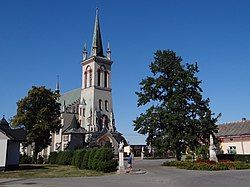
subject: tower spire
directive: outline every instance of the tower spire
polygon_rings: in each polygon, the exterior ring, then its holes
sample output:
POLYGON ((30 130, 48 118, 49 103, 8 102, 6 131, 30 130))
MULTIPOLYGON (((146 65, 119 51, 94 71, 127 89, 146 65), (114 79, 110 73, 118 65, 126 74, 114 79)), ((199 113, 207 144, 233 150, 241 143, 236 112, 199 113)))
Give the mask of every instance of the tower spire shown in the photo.
POLYGON ((92 43, 92 50, 91 55, 94 56, 99 56, 103 57, 104 56, 103 53, 102 41, 101 36, 101 32, 100 28, 99 19, 98 8, 96 8, 96 13, 94 29, 92 43))
POLYGON ((85 60, 87 59, 87 45, 85 41, 84 45, 83 52, 82 50, 83 60, 85 60))
POLYGON ((55 92, 58 94, 60 93, 60 89, 59 80, 59 75, 57 75, 57 79, 55 92))
POLYGON ((111 52, 110 43, 108 41, 107 52, 106 50, 107 58, 107 59, 111 60, 111 52))

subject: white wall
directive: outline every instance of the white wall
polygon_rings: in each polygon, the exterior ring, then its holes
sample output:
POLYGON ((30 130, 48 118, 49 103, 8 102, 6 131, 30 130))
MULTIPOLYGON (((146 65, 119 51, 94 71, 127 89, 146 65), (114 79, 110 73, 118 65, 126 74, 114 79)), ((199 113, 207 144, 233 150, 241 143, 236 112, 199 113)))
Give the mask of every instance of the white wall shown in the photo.
POLYGON ((236 142, 232 141, 230 142, 222 142, 221 144, 221 148, 224 154, 227 154, 228 153, 227 149, 228 150, 230 146, 235 146, 236 148, 236 153, 239 154, 250 154, 250 141, 236 142))
POLYGON ((7 141, 9 140, 5 139, 0 139, 0 167, 5 167, 6 165, 6 160, 7 146, 7 141))

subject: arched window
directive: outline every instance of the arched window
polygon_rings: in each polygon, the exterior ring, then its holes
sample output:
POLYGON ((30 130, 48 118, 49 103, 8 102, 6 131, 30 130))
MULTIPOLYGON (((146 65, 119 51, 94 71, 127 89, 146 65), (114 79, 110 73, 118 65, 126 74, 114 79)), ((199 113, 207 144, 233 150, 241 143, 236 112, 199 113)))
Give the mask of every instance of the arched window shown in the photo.
POLYGON ((106 72, 106 67, 102 65, 97 71, 97 86, 107 87, 108 82, 106 78, 107 77, 106 72))
POLYGON ((101 71, 102 70, 98 69, 97 74, 98 77, 96 78, 98 78, 97 83, 98 86, 101 86, 101 71))
POLYGON ((102 101, 103 100, 99 99, 99 110, 102 110, 102 101))
POLYGON ((106 87, 107 89, 108 85, 108 71, 105 71, 104 74, 104 87, 106 87))
POLYGON ((85 88, 90 87, 92 84, 92 71, 90 66, 87 66, 87 67, 84 74, 85 75, 85 79, 84 84, 85 82, 85 88))
POLYGON ((108 101, 106 99, 105 101, 105 110, 108 111, 109 111, 108 101))
POLYGON ((90 68, 89 75, 89 85, 91 88, 92 84, 92 70, 90 68))
POLYGON ((84 77, 84 88, 87 88, 87 72, 85 70, 84 77))

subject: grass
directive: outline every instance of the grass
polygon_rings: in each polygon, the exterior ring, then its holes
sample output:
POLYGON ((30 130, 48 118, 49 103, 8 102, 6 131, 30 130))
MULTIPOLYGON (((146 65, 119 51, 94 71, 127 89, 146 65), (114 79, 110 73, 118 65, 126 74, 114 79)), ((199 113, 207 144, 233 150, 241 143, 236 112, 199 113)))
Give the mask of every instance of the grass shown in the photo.
POLYGON ((81 170, 77 168, 74 166, 66 165, 68 166, 62 165, 20 165, 18 170, 10 171, 0 172, 0 178, 48 178, 67 177, 80 177, 95 176, 99 176, 104 175, 104 173, 91 170, 81 170))

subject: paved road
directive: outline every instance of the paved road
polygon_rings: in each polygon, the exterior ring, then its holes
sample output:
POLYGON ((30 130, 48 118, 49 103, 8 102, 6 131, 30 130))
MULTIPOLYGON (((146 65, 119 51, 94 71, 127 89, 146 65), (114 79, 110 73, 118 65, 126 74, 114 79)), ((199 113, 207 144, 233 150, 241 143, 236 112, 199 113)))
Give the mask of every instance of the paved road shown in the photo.
POLYGON ((96 177, 85 177, 65 178, 33 179, 0 179, 0 186, 10 186, 27 187, 34 186, 53 187, 57 186, 64 187, 89 187, 93 186, 98 187, 156 187, 160 186, 173 187, 237 187, 250 187, 250 170, 228 171, 194 171, 177 169, 165 167, 159 165, 165 160, 144 160, 142 161, 135 161, 134 168, 144 170, 148 172, 145 174, 118 174, 106 176, 96 177))

